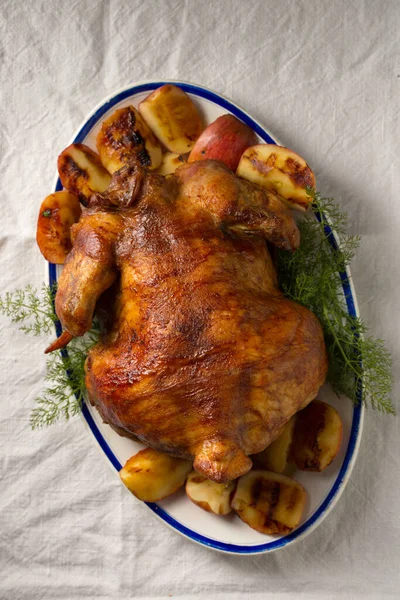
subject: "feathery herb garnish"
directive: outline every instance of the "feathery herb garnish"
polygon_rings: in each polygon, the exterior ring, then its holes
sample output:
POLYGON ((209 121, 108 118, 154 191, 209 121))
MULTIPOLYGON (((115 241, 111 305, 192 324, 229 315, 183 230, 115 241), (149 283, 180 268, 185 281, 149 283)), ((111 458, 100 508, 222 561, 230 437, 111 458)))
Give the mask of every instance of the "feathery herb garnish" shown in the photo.
POLYGON ((368 336, 366 326, 360 318, 349 315, 342 286, 350 283, 344 270, 349 264, 360 241, 359 237, 346 235, 347 214, 341 211, 333 199, 323 197, 313 190, 307 190, 313 200, 313 208, 317 218, 311 212, 298 221, 301 239, 299 250, 293 253, 278 251, 278 274, 280 287, 285 295, 314 312, 321 322, 329 358, 329 369, 327 379, 337 393, 343 393, 355 403, 359 401, 361 386, 364 403, 383 412, 395 414, 395 409, 389 397, 392 386, 391 358, 382 341, 368 336), (338 237, 338 244, 331 228, 335 231, 338 237))
POLYGON ((19 323, 22 331, 26 333, 32 333, 36 336, 43 334, 48 334, 54 332, 54 325, 57 320, 53 305, 55 293, 55 287, 46 286, 44 283, 40 292, 30 285, 27 286, 23 289, 18 289, 12 293, 8 292, 2 297, 0 297, 0 314, 3 314, 10 318, 13 323, 19 323))
POLYGON ((41 396, 35 398, 35 407, 31 413, 30 421, 32 429, 35 429, 52 424, 62 417, 67 420, 81 411, 86 389, 84 365, 88 352, 92 346, 98 342, 100 330, 95 324, 91 331, 80 338, 74 338, 69 344, 67 349, 55 352, 46 360, 46 375, 45 380, 50 383, 41 396))
MULTIPOLYGON (((359 244, 359 237, 346 235, 347 214, 341 211, 333 199, 323 197, 313 190, 309 190, 318 219, 311 213, 298 221, 301 237, 300 247, 294 254, 279 250, 277 262, 280 287, 286 296, 303 305, 315 313, 321 322, 329 357, 329 370, 327 379, 337 393, 343 393, 355 403, 359 402, 362 381, 362 397, 365 404, 386 413, 395 414, 395 409, 389 397, 392 386, 391 358, 382 341, 368 336, 366 327, 362 320, 348 314, 345 297, 342 292, 342 286, 349 283, 345 270, 359 244), (340 241, 338 245, 331 228, 336 232, 340 241)), ((97 324, 83 338, 74 338, 68 346, 68 350, 57 351, 46 360, 46 380, 49 384, 41 396, 35 399, 36 405, 31 414, 31 425, 33 429, 54 423, 61 417, 68 419, 81 411, 85 393, 84 365, 88 351, 99 340, 100 330, 97 324)), ((57 319, 54 309, 55 288, 43 286, 41 294, 29 285, 24 289, 19 289, 0 298, 0 312, 11 318, 12 322, 19 323, 22 331, 36 335, 52 333, 57 319)))
MULTIPOLYGON (((68 349, 55 352, 47 358, 45 379, 49 384, 40 396, 35 399, 35 407, 32 411, 30 421, 33 429, 52 424, 63 417, 67 420, 81 411, 85 390, 85 382, 84 365, 89 349, 98 341, 100 332, 99 326, 94 322, 92 330, 82 337, 73 339, 69 344, 68 349)), ((54 310, 54 299, 56 287, 43 285, 40 292, 29 285, 23 289, 19 289, 12 293, 6 293, 4 297, 0 297, 0 313, 10 317, 12 322, 19 324, 22 331, 36 335, 54 333, 54 326, 57 321, 57 317, 54 310)))

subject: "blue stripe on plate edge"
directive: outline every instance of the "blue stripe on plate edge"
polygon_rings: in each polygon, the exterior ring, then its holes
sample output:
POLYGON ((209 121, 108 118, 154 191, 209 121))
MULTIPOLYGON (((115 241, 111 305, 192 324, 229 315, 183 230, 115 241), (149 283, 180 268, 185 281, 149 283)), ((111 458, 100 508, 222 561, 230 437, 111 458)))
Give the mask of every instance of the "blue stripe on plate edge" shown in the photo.
MULTIPOLYGON (((291 533, 277 540, 260 545, 246 546, 224 543, 202 535, 190 529, 183 525, 155 503, 146 503, 151 510, 168 524, 187 537, 203 545, 227 552, 241 554, 256 554, 281 548, 297 538, 317 522, 333 501, 341 486, 353 456, 357 441, 363 407, 362 400, 362 385, 359 389, 358 405, 353 408, 353 418, 347 451, 337 478, 325 500, 305 523, 291 533)), ((188 93, 198 96, 215 103, 232 113, 248 125, 267 143, 276 143, 264 129, 245 112, 230 101, 209 90, 193 84, 177 82, 179 86, 188 93)), ((132 95, 153 90, 167 83, 176 83, 167 81, 145 83, 125 89, 101 105, 83 126, 76 136, 73 143, 82 143, 99 119, 114 106, 132 95)), ((83 405, 83 415, 94 436, 114 468, 119 471, 122 467, 95 423, 88 407, 83 405)), ((351 316, 357 316, 354 300, 347 273, 341 273, 342 285, 348 311, 351 316)), ((334 250, 337 246, 332 230, 325 220, 325 215, 316 215, 325 221, 325 232, 334 250)), ((49 263, 49 280, 50 286, 57 281, 56 265, 49 263)), ((55 191, 62 190, 62 185, 58 178, 55 191)), ((58 336, 61 328, 58 323, 56 327, 58 336)))

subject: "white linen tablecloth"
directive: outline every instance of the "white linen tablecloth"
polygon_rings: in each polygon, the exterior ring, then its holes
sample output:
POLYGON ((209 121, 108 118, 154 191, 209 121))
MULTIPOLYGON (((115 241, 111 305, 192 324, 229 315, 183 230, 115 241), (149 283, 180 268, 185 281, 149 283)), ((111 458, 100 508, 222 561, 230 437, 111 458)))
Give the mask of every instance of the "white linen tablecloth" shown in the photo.
MULTIPOLYGON (((0 11, 0 82, 1 108, 0 144, 2 217, 0 247, 2 293, 30 283, 39 287, 45 276, 45 264, 34 242, 38 204, 53 188, 57 156, 90 110, 108 95, 123 86, 143 79, 172 78, 200 83, 226 95, 271 129, 282 142, 305 156, 316 172, 319 190, 334 196, 350 215, 350 232, 363 236, 352 270, 362 316, 369 324, 372 335, 385 338, 394 360, 394 400, 399 396, 400 346, 399 298, 400 294, 399 107, 399 3, 395 1, 209 1, 33 1, 2 0, 0 11)), ((400 547, 399 420, 368 410, 359 457, 344 494, 324 523, 302 542, 272 554, 249 557, 224 556, 189 542, 153 519, 130 498, 98 452, 80 418, 32 433, 28 419, 34 400, 43 387, 45 361, 42 353, 46 340, 26 336, 1 317, 0 463, 1 467, 0 523, 0 599, 9 600, 104 598, 309 598, 398 598, 400 547)))

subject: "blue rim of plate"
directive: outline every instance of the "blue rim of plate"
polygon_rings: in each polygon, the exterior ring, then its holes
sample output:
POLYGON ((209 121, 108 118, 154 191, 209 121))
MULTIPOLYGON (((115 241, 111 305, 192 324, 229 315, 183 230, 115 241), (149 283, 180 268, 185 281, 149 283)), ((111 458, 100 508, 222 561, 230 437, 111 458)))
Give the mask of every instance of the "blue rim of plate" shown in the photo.
MULTIPOLYGON (((344 479, 352 463, 353 456, 357 445, 363 408, 361 383, 358 393, 358 404, 354 406, 350 436, 345 456, 341 468, 333 485, 325 499, 306 522, 289 534, 271 542, 254 545, 239 545, 221 542, 198 533, 182 524, 156 503, 146 503, 147 507, 167 524, 186 537, 202 545, 227 553, 242 554, 255 554, 268 552, 284 547, 312 529, 323 517, 341 490, 344 479)), ((276 144, 277 142, 269 135, 265 129, 243 110, 225 98, 206 88, 193 84, 169 80, 147 82, 126 88, 100 105, 79 130, 72 143, 82 143, 103 115, 117 104, 132 96, 142 92, 151 91, 167 83, 174 83, 190 94, 209 100, 230 112, 248 125, 267 143, 276 144)), ((94 421, 86 404, 84 403, 82 413, 92 433, 103 451, 114 468, 118 471, 123 468, 94 421)), ((346 300, 349 316, 358 317, 355 299, 350 283, 350 274, 348 270, 340 274, 344 296, 346 300)), ((324 223, 325 234, 334 250, 338 248, 335 233, 322 213, 316 213, 317 218, 324 223)), ((50 285, 57 282, 56 265, 49 263, 49 281, 50 285)), ((56 186, 56 192, 63 189, 59 177, 56 186)), ((61 334, 61 326, 57 322, 56 327, 57 335, 61 334)))

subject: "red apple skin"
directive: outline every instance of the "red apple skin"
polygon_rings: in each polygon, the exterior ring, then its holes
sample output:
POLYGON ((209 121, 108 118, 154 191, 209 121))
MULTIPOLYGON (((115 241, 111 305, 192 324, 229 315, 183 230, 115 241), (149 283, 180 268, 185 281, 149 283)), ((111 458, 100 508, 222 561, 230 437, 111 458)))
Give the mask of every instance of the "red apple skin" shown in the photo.
POLYGON ((189 156, 188 162, 193 162, 198 160, 211 159, 220 160, 229 167, 232 171, 236 171, 238 165, 243 152, 249 147, 258 143, 258 138, 252 129, 230 114, 226 114, 219 117, 206 128, 197 141, 189 156))

